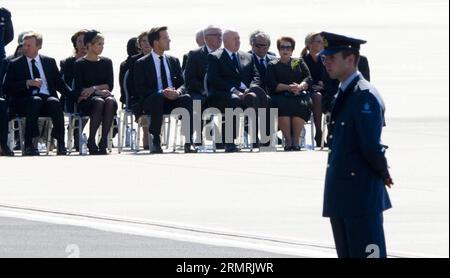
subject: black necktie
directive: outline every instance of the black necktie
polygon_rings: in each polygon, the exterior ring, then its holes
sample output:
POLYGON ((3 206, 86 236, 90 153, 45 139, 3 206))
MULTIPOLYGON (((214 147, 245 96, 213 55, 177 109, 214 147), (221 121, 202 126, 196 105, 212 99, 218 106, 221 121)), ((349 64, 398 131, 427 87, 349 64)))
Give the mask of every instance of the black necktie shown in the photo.
POLYGON ((266 67, 264 61, 265 60, 261 58, 260 61, 261 70, 262 74, 264 74, 265 76, 266 71, 266 67))
POLYGON ((236 54, 234 53, 232 53, 232 59, 236 69, 239 71, 240 71, 240 69, 236 54))
POLYGON ((34 79, 39 78, 40 78, 40 74, 38 69, 36 65, 36 60, 34 59, 31 60, 32 65, 32 69, 33 77, 34 79))
POLYGON ((163 89, 167 89, 165 88, 169 87, 168 84, 167 75, 164 64, 164 57, 162 56, 159 57, 160 61, 161 78, 162 81, 163 89))
MULTIPOLYGON (((33 77, 34 79, 39 78, 41 77, 38 69, 36 65, 36 60, 34 59, 31 60, 32 66, 32 71, 33 77)), ((33 87, 33 88, 38 91, 33 92, 35 93, 39 93, 40 92, 40 88, 38 87, 33 87)))

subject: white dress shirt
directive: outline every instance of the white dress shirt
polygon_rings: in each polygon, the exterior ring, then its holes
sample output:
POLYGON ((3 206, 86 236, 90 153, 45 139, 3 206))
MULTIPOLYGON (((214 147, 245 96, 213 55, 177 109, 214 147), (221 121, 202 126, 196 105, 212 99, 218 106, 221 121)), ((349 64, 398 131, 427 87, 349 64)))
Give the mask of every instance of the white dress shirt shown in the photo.
MULTIPOLYGON (((163 88, 163 85, 161 77, 161 67, 160 63, 161 61, 159 57, 161 56, 157 54, 153 51, 151 53, 154 61, 156 73, 157 73, 158 91, 161 92, 162 92, 163 88)), ((169 87, 173 87, 173 85, 170 71, 166 57, 163 54, 163 60, 167 77, 167 83, 169 87)))
MULTIPOLYGON (((35 60, 35 64, 38 70, 40 75, 40 79, 42 80, 42 85, 40 89, 41 90, 34 90, 32 95, 40 93, 41 94, 50 95, 50 93, 48 89, 48 86, 45 74, 43 68, 41 60, 39 55, 38 55, 33 59, 35 60)), ((32 66, 32 62, 31 62, 33 58, 31 58, 27 57, 27 61, 30 73, 30 75, 32 78, 33 79, 37 78, 33 76, 32 66)))

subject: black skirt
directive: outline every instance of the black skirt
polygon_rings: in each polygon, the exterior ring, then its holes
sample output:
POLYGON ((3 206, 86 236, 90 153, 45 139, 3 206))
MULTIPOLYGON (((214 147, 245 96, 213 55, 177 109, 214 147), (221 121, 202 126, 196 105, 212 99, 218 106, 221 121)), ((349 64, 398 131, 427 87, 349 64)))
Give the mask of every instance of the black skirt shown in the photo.
POLYGON ((284 92, 286 93, 281 93, 275 94, 271 96, 275 107, 278 108, 278 117, 299 117, 306 121, 310 120, 311 114, 311 108, 312 102, 310 96, 307 94, 303 93, 297 96, 294 95, 288 92, 284 92))
MULTIPOLYGON (((94 102, 96 98, 106 99, 106 97, 96 96, 92 96, 87 99, 80 102, 79 102, 78 106, 78 110, 81 114, 83 116, 89 116, 91 115, 93 111, 92 112, 94 102)), ((116 110, 118 107, 117 102, 116 104, 116 110)))

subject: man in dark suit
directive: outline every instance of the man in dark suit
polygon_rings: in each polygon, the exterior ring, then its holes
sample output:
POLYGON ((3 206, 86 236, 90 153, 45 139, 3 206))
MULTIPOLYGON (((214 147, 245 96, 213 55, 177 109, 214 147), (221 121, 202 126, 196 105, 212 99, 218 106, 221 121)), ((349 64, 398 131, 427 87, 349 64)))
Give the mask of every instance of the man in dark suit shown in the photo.
POLYGON ((8 126, 8 119, 7 104, 6 100, 0 97, 0 156, 14 156, 14 154, 7 144, 8 126))
POLYGON ((70 89, 64 81, 59 71, 55 59, 38 54, 42 46, 42 35, 34 32, 30 32, 24 36, 23 51, 24 55, 12 61, 9 66, 6 76, 5 83, 5 88, 8 95, 14 106, 15 110, 18 114, 26 117, 25 144, 25 151, 24 155, 31 156, 40 155, 33 142, 39 136, 38 119, 40 116, 51 117, 53 124, 53 130, 52 135, 57 141, 57 155, 66 155, 64 121, 64 117, 57 93, 58 91, 68 97, 72 97, 72 93, 70 89))
MULTIPOLYGON (((201 48, 205 45, 205 41, 204 32, 205 31, 201 30, 196 33, 196 42, 199 48, 201 48)), ((182 70, 184 74, 186 68, 187 62, 188 57, 189 53, 187 53, 183 55, 182 66, 182 70)))
MULTIPOLYGON (((252 50, 248 52, 251 54, 257 69, 259 73, 261 86, 265 91, 267 93, 258 95, 258 100, 260 103, 260 107, 266 108, 266 135, 270 135, 273 131, 270 130, 270 123, 271 119, 270 114, 270 108, 274 108, 271 98, 267 94, 268 89, 266 79, 266 71, 268 63, 273 60, 278 59, 274 54, 269 52, 269 50, 271 43, 270 36, 266 33, 260 30, 258 30, 253 32, 250 36, 250 43, 252 50)), ((265 146, 270 146, 270 141, 263 144, 265 146)))
POLYGON ((185 71, 185 87, 189 95, 195 100, 200 100, 204 102, 206 98, 206 94, 204 86, 204 79, 206 74, 208 63, 208 54, 213 52, 220 48, 222 44, 222 31, 219 27, 209 26, 204 30, 204 36, 205 46, 189 52, 185 71))
MULTIPOLYGON (((227 108, 235 109, 239 107, 243 109, 250 108, 256 111, 261 105, 258 98, 258 94, 265 94, 264 90, 260 87, 260 77, 251 54, 239 50, 240 46, 240 37, 237 31, 226 30, 223 35, 224 48, 216 51, 208 55, 208 62, 207 79, 210 89, 210 93, 209 102, 210 106, 218 108, 223 112, 227 108)), ((233 140, 225 140, 225 152, 237 152, 239 150, 233 142, 233 140)), ((236 139, 236 132, 232 134, 226 134, 227 138, 236 139)), ((235 125, 235 121, 233 119, 233 131, 236 131, 235 125)))
POLYGON ((163 115, 171 113, 176 108, 182 108, 189 112, 189 121, 183 119, 182 124, 183 132, 186 138, 186 143, 184 147, 185 153, 197 152, 192 143, 192 135, 193 131, 192 126, 192 98, 187 94, 183 94, 181 87, 184 83, 180 64, 177 58, 164 54, 165 51, 170 50, 170 40, 166 26, 153 28, 149 31, 148 38, 153 51, 149 54, 141 58, 135 63, 134 70, 134 80, 136 93, 140 95, 144 112, 150 114, 151 120, 149 131, 153 138, 153 143, 150 147, 151 153, 162 153, 160 137, 163 115))
POLYGON ((327 42, 321 54, 326 70, 331 78, 340 80, 337 98, 334 101, 331 114, 331 127, 328 139, 328 144, 330 149, 326 174, 323 212, 323 216, 330 218, 338 256, 342 258, 353 257, 387 257, 383 225, 383 211, 392 207, 385 186, 392 187, 393 181, 389 172, 385 152, 387 146, 381 145, 381 135, 384 124, 384 104, 376 89, 357 70, 360 45, 367 42, 331 33, 321 32, 327 42))

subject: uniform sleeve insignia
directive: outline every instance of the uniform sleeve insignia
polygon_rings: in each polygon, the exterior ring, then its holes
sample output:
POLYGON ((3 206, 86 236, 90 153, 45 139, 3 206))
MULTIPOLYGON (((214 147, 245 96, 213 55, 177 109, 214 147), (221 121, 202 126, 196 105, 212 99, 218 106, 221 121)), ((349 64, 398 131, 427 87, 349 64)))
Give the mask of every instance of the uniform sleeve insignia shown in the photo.
POLYGON ((370 114, 372 113, 370 104, 368 102, 364 104, 363 109, 361 112, 366 114, 370 114))

